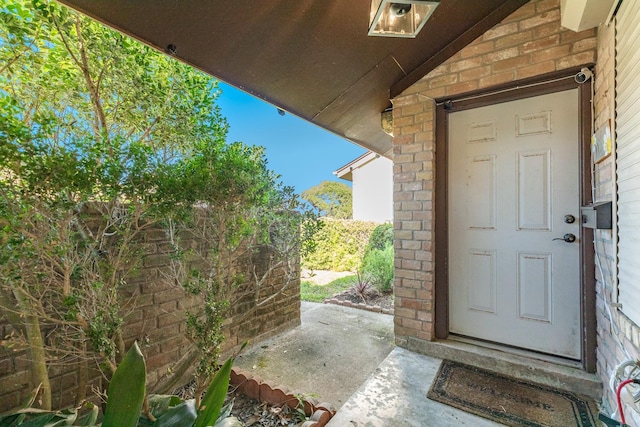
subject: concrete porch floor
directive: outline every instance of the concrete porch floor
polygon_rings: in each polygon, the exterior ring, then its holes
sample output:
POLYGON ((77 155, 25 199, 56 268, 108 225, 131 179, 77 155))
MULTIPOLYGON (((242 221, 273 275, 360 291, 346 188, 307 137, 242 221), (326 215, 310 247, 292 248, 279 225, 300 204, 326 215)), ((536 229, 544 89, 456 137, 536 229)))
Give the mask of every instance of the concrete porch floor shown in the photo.
POLYGON ((485 427, 502 425, 437 402, 427 399, 426 395, 440 366, 441 359, 425 356, 397 347, 387 357, 364 384, 360 388, 340 409, 327 425, 327 427, 384 427, 395 426, 412 427, 435 426, 470 426, 485 427))
MULTIPOLYGON (((311 394, 322 402, 330 402, 339 411, 327 425, 331 427, 442 426, 496 426, 501 425, 428 399, 426 395, 443 359, 447 358, 487 368, 497 366, 499 372, 534 380, 547 377, 555 380, 554 386, 565 385, 567 389, 596 397, 601 388, 595 377, 567 367, 558 367, 553 363, 534 361, 526 357, 516 356, 493 349, 481 349, 467 344, 443 342, 429 347, 429 356, 393 346, 393 316, 333 305, 302 302, 301 326, 249 347, 236 361, 235 366, 259 376, 274 386, 284 386, 297 392, 311 394)), ((427 349, 415 349, 424 354, 427 349)))

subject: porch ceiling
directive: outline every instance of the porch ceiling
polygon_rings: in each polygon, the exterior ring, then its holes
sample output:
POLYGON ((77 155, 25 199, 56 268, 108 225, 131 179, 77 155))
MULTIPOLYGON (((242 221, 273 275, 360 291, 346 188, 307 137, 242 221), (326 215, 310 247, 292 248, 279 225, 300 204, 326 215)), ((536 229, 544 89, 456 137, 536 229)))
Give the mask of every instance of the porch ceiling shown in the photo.
POLYGON ((234 86, 375 152, 386 154, 391 150, 391 137, 383 132, 380 125, 380 114, 390 105, 390 100, 456 52, 524 4, 527 0, 443 0, 415 40, 367 36, 370 0, 112 0, 106 1, 84 0, 60 0, 61 2, 162 51, 166 51, 168 44, 176 47, 176 57, 234 86))

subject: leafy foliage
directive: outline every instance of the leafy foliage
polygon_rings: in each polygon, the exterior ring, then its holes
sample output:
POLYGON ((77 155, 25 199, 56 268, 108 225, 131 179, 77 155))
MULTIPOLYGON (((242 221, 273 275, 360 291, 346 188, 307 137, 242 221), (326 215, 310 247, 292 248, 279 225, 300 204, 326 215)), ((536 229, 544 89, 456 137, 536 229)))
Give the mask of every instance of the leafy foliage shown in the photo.
POLYGON ((376 249, 380 250, 384 250, 388 246, 393 245, 393 225, 389 223, 385 223, 377 226, 373 231, 368 242, 365 255, 371 250, 376 249))
POLYGON ((223 405, 228 389, 233 358, 227 360, 208 386, 205 399, 200 406, 192 399, 183 402, 178 396, 162 395, 150 395, 149 400, 149 409, 141 414, 146 382, 145 360, 137 344, 134 343, 114 373, 114 379, 110 385, 104 416, 101 424, 97 424, 98 415, 98 407, 90 403, 86 403, 81 407, 52 412, 35 409, 28 406, 13 413, 0 416, 0 426, 14 427, 23 426, 54 426, 63 425, 67 426, 108 427, 183 427, 188 426, 199 427, 212 426, 221 427, 225 426, 230 427, 241 425, 234 417, 230 417, 232 402, 223 409, 223 405), (80 415, 81 411, 87 414, 80 415))
POLYGON ((393 224, 381 224, 374 229, 367 244, 362 262, 361 269, 362 273, 369 277, 373 286, 381 293, 387 293, 391 291, 393 286, 394 270, 393 224))
POLYGON ((227 124, 215 102, 219 93, 216 80, 63 7, 44 0, 9 0, 0 7, 0 246, 0 306, 30 353, 32 384, 43 384, 42 407, 51 408, 47 362, 55 359, 86 373, 90 365, 98 364, 108 380, 126 352, 122 335, 123 318, 136 299, 122 300, 123 291, 133 292, 127 283, 140 267, 141 249, 139 242, 146 230, 165 228, 173 243, 173 269, 165 279, 202 298, 203 309, 188 314, 187 331, 201 358, 198 371, 204 388, 216 369, 226 309, 234 303, 230 295, 239 290, 241 296, 259 295, 260 286, 276 268, 293 274, 292 257, 311 248, 310 237, 317 227, 292 189, 282 187, 273 173, 268 170, 262 149, 238 144, 226 144, 227 124), (260 273, 239 261, 268 245, 274 250, 270 265, 260 273), (185 247, 180 238, 184 233, 201 240, 197 249, 185 247), (297 231, 302 220, 310 224, 301 241, 297 231))
POLYGON ((349 220, 339 220, 324 218, 323 227, 316 232, 314 238, 316 246, 315 251, 302 256, 302 267, 312 270, 355 271, 360 267, 365 250, 370 237, 377 224, 372 222, 349 220))
POLYGON ((310 249, 311 234, 307 233, 301 238, 299 230, 303 222, 313 229, 317 228, 313 214, 308 210, 291 188, 279 186, 275 175, 267 169, 263 151, 261 147, 248 147, 237 142, 212 151, 205 147, 175 166, 179 172, 170 180, 163 181, 167 187, 159 186, 159 194, 179 194, 185 198, 170 203, 168 232, 173 248, 171 281, 177 280, 185 289, 204 300, 204 311, 188 312, 187 333, 199 350, 201 356, 197 369, 198 390, 202 389, 214 373, 224 337, 222 329, 228 309, 241 301, 250 303, 253 308, 247 315, 280 293, 286 292, 299 274, 292 260, 310 249), (262 284, 275 272, 283 273, 279 291, 265 301, 258 301, 262 284), (245 264, 250 259, 267 249, 270 255, 267 265, 245 264), (184 236, 194 238, 201 243, 194 248, 184 236))
POLYGON ((393 286, 394 270, 394 250, 392 245, 387 245, 383 250, 377 249, 371 249, 363 259, 362 268, 363 273, 369 277, 372 284, 380 293, 387 293, 391 291, 393 286))
POLYGON ((127 284, 127 276, 138 268, 135 240, 158 220, 153 211, 159 195, 154 189, 161 170, 176 159, 191 153, 193 139, 221 145, 226 125, 214 103, 217 93, 214 80, 53 3, 38 0, 6 1, 0 12, 0 139, 4 140, 0 150, 0 208, 3 214, 4 261, 0 267, 0 303, 10 320, 28 343, 34 384, 43 383, 43 408, 51 407, 46 362, 51 357, 84 371, 97 361, 109 378, 124 353, 121 331, 124 308, 118 294, 127 284), (49 330, 46 344, 41 330, 49 330))
POLYGON ((318 212, 320 216, 338 219, 348 219, 352 218, 352 191, 350 187, 343 183, 332 181, 324 181, 319 184, 302 192, 302 197, 310 203, 318 212))

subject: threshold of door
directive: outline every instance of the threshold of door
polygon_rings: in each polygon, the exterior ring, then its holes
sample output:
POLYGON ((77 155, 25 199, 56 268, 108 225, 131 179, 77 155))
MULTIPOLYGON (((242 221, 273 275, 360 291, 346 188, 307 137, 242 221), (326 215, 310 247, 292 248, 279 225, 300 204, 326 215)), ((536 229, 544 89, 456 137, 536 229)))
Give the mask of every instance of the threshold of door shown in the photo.
POLYGON ((595 374, 585 372, 580 363, 550 356, 543 355, 523 350, 515 352, 513 348, 496 345, 488 346, 486 342, 479 343, 471 339, 450 336, 449 339, 430 342, 410 343, 409 349, 434 357, 451 360, 485 369, 521 380, 545 385, 587 396, 599 402, 602 396, 602 384, 600 378, 595 374))
POLYGON ((464 336, 450 334, 448 340, 450 340, 486 348, 521 356, 532 359, 536 359, 558 365, 562 365, 577 369, 582 369, 582 365, 581 362, 563 357, 546 354, 520 348, 468 337, 464 336))

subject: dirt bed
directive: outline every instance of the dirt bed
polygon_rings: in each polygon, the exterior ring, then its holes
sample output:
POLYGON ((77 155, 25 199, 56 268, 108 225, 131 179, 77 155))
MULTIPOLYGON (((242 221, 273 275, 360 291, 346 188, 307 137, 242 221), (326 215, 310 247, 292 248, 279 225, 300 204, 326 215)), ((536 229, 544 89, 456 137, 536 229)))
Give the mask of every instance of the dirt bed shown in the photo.
POLYGON ((393 310, 394 306, 393 294, 391 292, 387 293, 380 293, 374 290, 365 293, 365 295, 361 295, 360 293, 356 292, 354 288, 352 288, 335 295, 328 300, 348 301, 354 304, 358 304, 363 303, 369 306, 378 306, 383 310, 393 310))

